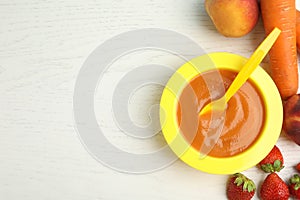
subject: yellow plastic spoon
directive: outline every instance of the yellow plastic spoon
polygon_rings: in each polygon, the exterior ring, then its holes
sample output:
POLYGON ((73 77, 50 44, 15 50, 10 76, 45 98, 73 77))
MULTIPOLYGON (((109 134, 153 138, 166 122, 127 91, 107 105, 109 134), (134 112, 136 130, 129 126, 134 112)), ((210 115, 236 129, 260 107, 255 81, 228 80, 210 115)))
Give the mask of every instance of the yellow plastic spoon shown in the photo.
POLYGON ((226 92, 224 96, 217 100, 213 101, 208 104, 200 111, 200 115, 201 115, 212 109, 214 110, 223 111, 227 108, 227 103, 230 99, 239 89, 247 80, 266 55, 273 45, 281 32, 281 30, 277 28, 274 28, 273 30, 265 39, 259 46, 255 51, 250 58, 242 68, 226 92))

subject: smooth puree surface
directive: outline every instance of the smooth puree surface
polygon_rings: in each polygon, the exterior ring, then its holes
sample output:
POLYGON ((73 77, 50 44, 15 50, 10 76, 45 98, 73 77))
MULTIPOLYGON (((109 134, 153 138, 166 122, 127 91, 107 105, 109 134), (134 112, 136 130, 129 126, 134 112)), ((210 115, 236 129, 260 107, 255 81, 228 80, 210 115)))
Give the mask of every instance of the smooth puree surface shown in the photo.
POLYGON ((180 96, 177 112, 177 118, 181 132, 189 143, 197 150, 209 149, 208 155, 215 157, 229 157, 240 153, 251 146, 257 139, 263 127, 264 119, 264 111, 263 102, 256 87, 249 79, 228 102, 226 111, 222 113, 209 112, 200 116, 198 114, 203 107, 212 100, 222 97, 236 75, 236 73, 228 70, 211 70, 200 75, 193 79, 183 90, 180 96), (220 137, 215 134, 220 132, 220 137))

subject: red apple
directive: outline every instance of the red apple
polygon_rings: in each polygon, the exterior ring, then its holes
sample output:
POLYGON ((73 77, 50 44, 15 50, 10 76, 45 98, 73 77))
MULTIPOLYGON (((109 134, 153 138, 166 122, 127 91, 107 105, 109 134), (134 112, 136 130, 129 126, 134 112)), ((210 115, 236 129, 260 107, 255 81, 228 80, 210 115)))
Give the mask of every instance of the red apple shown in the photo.
POLYGON ((283 129, 286 134, 297 144, 300 145, 300 95, 298 94, 292 96, 285 102, 284 107, 284 116, 283 129))
POLYGON ((251 31, 255 26, 258 20, 259 16, 259 9, 257 0, 205 0, 205 8, 207 12, 214 24, 216 28, 219 32, 225 36, 230 37, 240 37, 245 35, 251 31))

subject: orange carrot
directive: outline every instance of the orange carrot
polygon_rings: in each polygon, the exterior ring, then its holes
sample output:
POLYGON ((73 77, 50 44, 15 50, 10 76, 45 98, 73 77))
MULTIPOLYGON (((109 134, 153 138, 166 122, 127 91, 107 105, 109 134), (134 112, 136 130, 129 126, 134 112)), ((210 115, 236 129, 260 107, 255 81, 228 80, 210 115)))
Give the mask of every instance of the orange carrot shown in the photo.
POLYGON ((296 14, 296 38, 297 48, 299 52, 300 50, 300 13, 297 9, 296 14))
POLYGON ((296 15, 295 0, 261 0, 261 10, 263 21, 264 26, 266 34, 268 34, 272 31, 275 26, 282 30, 280 35, 274 45, 269 52, 270 62, 271 76, 278 88, 281 95, 282 99, 286 99, 291 96, 297 93, 298 87, 298 66, 297 59, 296 36, 296 15))

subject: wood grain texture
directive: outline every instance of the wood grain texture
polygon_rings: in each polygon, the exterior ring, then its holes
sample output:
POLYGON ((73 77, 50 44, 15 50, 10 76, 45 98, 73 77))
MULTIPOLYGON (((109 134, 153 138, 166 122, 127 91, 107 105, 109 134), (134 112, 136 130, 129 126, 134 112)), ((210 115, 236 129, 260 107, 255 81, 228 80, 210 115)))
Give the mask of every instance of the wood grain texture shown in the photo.
MULTIPOLYGON (((51 199, 78 200, 155 199, 169 200, 182 199, 225 199, 225 187, 227 176, 221 176, 206 174, 191 168, 179 161, 157 172, 141 175, 133 175, 116 172, 102 165, 91 156, 82 145, 75 129, 73 114, 73 95, 76 78, 82 65, 90 53, 99 45, 113 36, 127 31, 144 28, 160 28, 172 30, 185 35, 197 42, 207 52, 223 51, 232 52, 248 57, 254 49, 264 38, 264 32, 260 21, 253 32, 242 38, 226 38, 218 34, 205 12, 202 1, 190 0, 185 1, 163 0, 140 1, 136 0, 97 0, 58 1, 48 0, 11 0, 1 0, 0 5, 0 162, 0 199, 13 200, 51 199)), ((160 134, 149 140, 141 140, 133 139, 119 131, 112 118, 111 107, 112 91, 118 80, 129 70, 141 64, 158 63, 171 66, 175 69, 180 66, 178 58, 154 51, 145 51, 126 56, 120 59, 109 68, 98 88, 95 98, 96 113, 99 125, 106 130, 106 136, 113 144, 126 151, 140 153, 150 152, 166 144, 160 134)), ((148 87, 139 91, 133 98, 129 106, 133 121, 143 124, 148 121, 147 110, 151 105, 159 102, 161 87, 148 87)), ((286 181, 294 171, 293 166, 300 161, 299 147, 282 135, 277 143, 286 158, 286 167, 280 174, 286 181)), ((258 184, 266 176, 255 167, 244 172, 258 184)))

